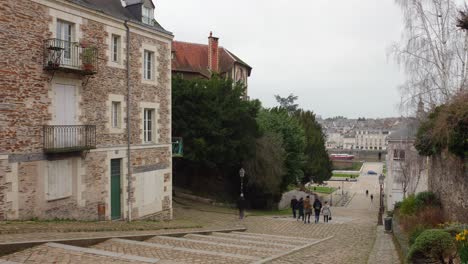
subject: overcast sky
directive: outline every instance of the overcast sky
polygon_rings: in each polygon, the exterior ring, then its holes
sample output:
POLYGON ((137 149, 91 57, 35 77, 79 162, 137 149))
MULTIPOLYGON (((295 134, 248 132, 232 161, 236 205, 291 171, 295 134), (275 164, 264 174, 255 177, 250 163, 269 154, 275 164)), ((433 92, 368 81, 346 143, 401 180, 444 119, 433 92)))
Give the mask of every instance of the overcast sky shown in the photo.
POLYGON ((249 79, 249 97, 260 99, 265 107, 276 106, 275 94, 286 96, 292 93, 298 96, 300 106, 325 117, 341 115, 349 117, 387 117, 400 115, 396 107, 400 98, 397 88, 403 79, 400 69, 387 55, 387 48, 395 41, 399 40, 402 28, 401 13, 393 0, 240 0, 233 1, 206 0, 155 0, 156 10, 156 19, 168 30, 173 32, 176 40, 200 43, 206 43, 210 30, 220 39, 220 45, 233 52, 253 67, 252 75, 249 79))

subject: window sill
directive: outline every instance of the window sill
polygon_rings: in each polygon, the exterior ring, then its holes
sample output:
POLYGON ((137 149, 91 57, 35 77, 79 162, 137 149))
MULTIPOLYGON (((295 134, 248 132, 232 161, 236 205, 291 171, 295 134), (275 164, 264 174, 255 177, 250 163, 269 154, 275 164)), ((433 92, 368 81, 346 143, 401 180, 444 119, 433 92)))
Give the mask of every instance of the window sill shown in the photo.
POLYGON ((67 199, 72 197, 72 195, 67 195, 69 196, 66 196, 58 198, 47 199, 47 202, 53 202, 67 199))
POLYGON ((107 64, 107 66, 116 68, 125 69, 126 69, 126 67, 124 63, 116 62, 109 61, 107 64))
POLYGON ((157 80, 155 79, 148 80, 143 78, 141 82, 142 82, 142 84, 157 85, 157 80))

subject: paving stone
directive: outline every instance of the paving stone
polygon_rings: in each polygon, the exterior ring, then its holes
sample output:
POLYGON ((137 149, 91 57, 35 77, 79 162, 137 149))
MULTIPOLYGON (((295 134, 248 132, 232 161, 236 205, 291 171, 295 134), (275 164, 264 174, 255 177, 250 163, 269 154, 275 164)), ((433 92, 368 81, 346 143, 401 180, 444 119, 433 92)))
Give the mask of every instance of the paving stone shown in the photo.
POLYGON ((10 261, 20 263, 65 263, 70 264, 89 263, 98 264, 111 263, 115 264, 134 263, 149 263, 136 260, 125 259, 118 257, 114 257, 94 254, 85 252, 73 251, 57 247, 53 247, 45 244, 34 247, 2 257, 2 260, 10 261))
POLYGON ((242 240, 255 241, 279 244, 284 244, 291 245, 297 247, 302 246, 311 242, 307 242, 302 240, 297 240, 293 237, 287 239, 283 238, 279 238, 263 236, 264 235, 259 234, 256 236, 245 235, 241 234, 223 233, 218 232, 214 232, 210 235, 220 237, 237 239, 242 240))
POLYGON ((185 236, 185 237, 189 238, 202 240, 205 241, 210 241, 224 243, 232 243, 238 245, 248 245, 257 247, 274 248, 282 250, 292 249, 293 248, 297 246, 285 243, 276 243, 264 241, 254 241, 246 239, 232 238, 216 236, 210 235, 211 236, 206 235, 202 235, 190 234, 185 236))
POLYGON ((276 252, 272 250, 267 248, 262 248, 256 247, 235 245, 228 243, 224 243, 195 240, 184 238, 168 237, 162 236, 158 236, 145 241, 148 242, 162 244, 193 249, 202 250, 206 250, 214 252, 222 252, 234 254, 252 256, 265 258, 270 256, 276 252))
POLYGON ((171 247, 165 248, 156 248, 148 245, 127 243, 116 239, 112 239, 93 246, 93 248, 127 254, 160 259, 163 260, 170 260, 185 263, 232 263, 234 264, 249 263, 253 260, 240 259, 238 258, 208 255, 206 254, 172 249, 171 247))

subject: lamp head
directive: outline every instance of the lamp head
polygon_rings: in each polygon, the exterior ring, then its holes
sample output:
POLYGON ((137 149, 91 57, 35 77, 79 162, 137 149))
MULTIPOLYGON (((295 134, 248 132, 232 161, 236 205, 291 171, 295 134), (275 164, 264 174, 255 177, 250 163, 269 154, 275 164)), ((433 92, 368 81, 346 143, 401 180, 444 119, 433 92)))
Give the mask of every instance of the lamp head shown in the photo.
POLYGON ((242 167, 239 171, 239 175, 242 179, 245 175, 245 171, 242 167))
POLYGON ((385 176, 382 174, 380 174, 379 178, 379 182, 381 185, 384 184, 385 176))

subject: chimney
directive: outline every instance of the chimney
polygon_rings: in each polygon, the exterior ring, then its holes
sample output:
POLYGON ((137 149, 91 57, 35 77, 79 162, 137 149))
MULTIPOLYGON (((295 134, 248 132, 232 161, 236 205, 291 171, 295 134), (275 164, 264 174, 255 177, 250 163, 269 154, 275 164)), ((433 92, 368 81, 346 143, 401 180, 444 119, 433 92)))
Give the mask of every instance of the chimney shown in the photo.
POLYGON ((208 49, 208 67, 211 72, 219 73, 219 55, 218 42, 219 38, 215 37, 213 37, 212 32, 210 32, 208 49))

